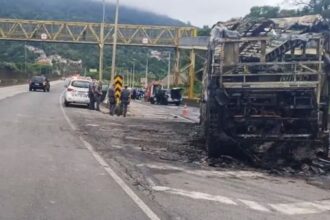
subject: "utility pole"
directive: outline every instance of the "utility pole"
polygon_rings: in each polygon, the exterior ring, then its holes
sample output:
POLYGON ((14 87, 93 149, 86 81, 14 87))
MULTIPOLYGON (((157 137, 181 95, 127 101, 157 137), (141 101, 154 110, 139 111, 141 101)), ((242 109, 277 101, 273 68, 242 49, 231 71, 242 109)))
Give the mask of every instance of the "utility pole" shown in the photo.
POLYGON ((133 76, 132 72, 133 72, 132 68, 129 68, 128 73, 129 71, 129 80, 128 87, 132 87, 132 74, 133 76))
POLYGON ((133 66, 133 74, 132 87, 133 89, 135 86, 135 61, 134 59, 133 66))
POLYGON ((149 57, 147 56, 146 66, 145 79, 145 86, 147 89, 148 85, 148 78, 149 64, 149 57))
POLYGON ((119 0, 117 0, 116 3, 115 23, 115 26, 113 39, 114 39, 113 43, 112 60, 111 77, 110 82, 112 85, 114 80, 116 68, 116 57, 117 41, 118 23, 119 5, 119 0))
POLYGON ((171 52, 169 52, 168 63, 168 67, 167 82, 167 89, 171 88, 170 87, 170 79, 171 65, 171 52))
POLYGON ((103 78, 103 73, 104 63, 103 65, 104 59, 104 35, 105 17, 105 0, 103 0, 103 7, 102 20, 100 32, 100 40, 99 47, 100 51, 99 60, 99 80, 102 80, 103 78))

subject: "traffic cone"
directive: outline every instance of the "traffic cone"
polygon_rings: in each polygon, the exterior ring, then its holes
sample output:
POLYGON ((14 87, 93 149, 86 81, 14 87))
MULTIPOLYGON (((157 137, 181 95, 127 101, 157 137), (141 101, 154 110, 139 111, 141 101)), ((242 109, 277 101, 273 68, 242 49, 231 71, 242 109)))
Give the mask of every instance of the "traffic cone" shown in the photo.
POLYGON ((188 112, 189 114, 187 106, 185 103, 182 113, 183 117, 188 117, 188 112))

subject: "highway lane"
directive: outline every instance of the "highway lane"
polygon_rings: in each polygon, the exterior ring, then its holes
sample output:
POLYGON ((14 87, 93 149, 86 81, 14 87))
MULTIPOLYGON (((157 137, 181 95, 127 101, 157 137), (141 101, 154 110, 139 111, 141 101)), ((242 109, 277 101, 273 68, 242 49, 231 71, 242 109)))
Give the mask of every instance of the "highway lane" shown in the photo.
MULTIPOLYGON (((166 123, 171 123, 176 127, 183 129, 192 122, 176 116, 181 114, 183 107, 161 106, 151 105, 134 102, 130 107, 131 115, 127 118, 115 117, 82 108, 71 107, 63 109, 59 101, 64 83, 53 86, 52 93, 34 92, 25 92, 0 100, 0 191, 0 219, 148 219, 144 204, 151 208, 151 212, 157 213, 154 219, 245 219, 293 219, 328 219, 330 208, 329 191, 306 184, 303 180, 273 176, 257 171, 248 171, 216 169, 175 161, 159 160, 160 156, 166 159, 165 146, 175 145, 182 139, 181 132, 168 140, 172 127, 167 127, 166 123), (123 175, 126 181, 134 183, 133 194, 127 192, 119 179, 121 175, 113 174, 114 170, 123 175), (88 143, 77 137, 81 135, 103 155, 96 154, 88 143), (117 166, 113 171, 108 164, 117 166), (141 197, 135 199, 134 192, 141 197), (153 139, 158 145, 147 140, 153 139)), ((189 116, 193 120, 197 118, 199 112, 191 110, 189 116)), ((9 87, 0 89, 0 94, 6 91, 9 87)))
POLYGON ((77 132, 72 130, 63 116, 59 99, 64 86, 60 83, 56 83, 52 88, 51 93, 37 92, 27 92, 26 86, 1 88, 0 93, 0 179, 0 219, 26 219, 30 220, 43 219, 77 219, 81 220, 100 219, 149 219, 144 211, 128 196, 114 179, 110 177, 104 168, 99 164, 77 136, 77 132))
MULTIPOLYGON (((3 99, 12 97, 18 94, 26 93, 30 92, 28 90, 28 84, 22 84, 24 85, 20 85, 5 87, 0 87, 0 100, 3 99)), ((62 83, 62 81, 52 81, 51 84, 51 88, 52 90, 52 86, 57 86, 57 85, 62 83)))

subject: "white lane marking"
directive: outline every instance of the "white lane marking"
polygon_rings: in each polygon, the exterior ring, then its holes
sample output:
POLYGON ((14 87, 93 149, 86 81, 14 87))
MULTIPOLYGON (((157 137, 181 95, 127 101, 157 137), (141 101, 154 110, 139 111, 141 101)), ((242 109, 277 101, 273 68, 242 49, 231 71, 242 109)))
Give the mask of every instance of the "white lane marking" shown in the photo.
POLYGON ((320 200, 322 201, 318 201, 316 205, 323 208, 324 210, 325 208, 328 212, 330 209, 330 200, 320 200))
POLYGON ((187 191, 185 190, 172 188, 168 187, 160 186, 154 186, 151 188, 155 191, 162 192, 166 192, 172 194, 178 195, 191 198, 194 199, 201 200, 205 200, 217 202, 229 205, 236 205, 238 204, 231 199, 230 198, 218 195, 212 195, 200 192, 191 191, 187 191))
MULTIPOLYGON (((257 211, 264 212, 268 212, 270 213, 275 211, 280 213, 284 215, 297 215, 316 214, 328 211, 330 211, 330 200, 317 201, 313 202, 304 202, 288 204, 266 204, 273 209, 268 209, 263 205, 257 202, 248 200, 241 199, 235 200, 242 203, 248 208, 257 211)), ((204 200, 216 202, 228 205, 238 206, 239 204, 234 201, 235 199, 219 195, 216 195, 199 192, 193 191, 189 191, 181 189, 172 188, 164 186, 157 186, 151 179, 147 179, 152 189, 157 192, 162 192, 176 195, 191 198, 197 200, 204 200)))
POLYGON ((263 212, 269 212, 271 211, 262 205, 254 201, 239 199, 240 203, 241 202, 249 208, 255 210, 263 212))
POLYGON ((151 187, 155 187, 156 185, 156 183, 149 177, 147 177, 146 180, 151 187))
POLYGON ((95 124, 88 124, 85 126, 90 127, 99 127, 99 125, 95 124))
MULTIPOLYGON (((128 185, 121 179, 109 165, 94 149, 88 142, 83 139, 83 137, 79 136, 80 141, 81 141, 94 157, 97 161, 106 171, 115 181, 124 191, 135 203, 146 215, 149 219, 154 220, 160 220, 160 218, 144 203, 142 199, 140 199, 128 185)), ((60 97, 60 104, 64 117, 74 132, 76 129, 75 127, 67 115, 62 105, 62 100, 64 92, 60 97)))
POLYGON ((112 145, 112 148, 119 149, 123 149, 125 147, 117 145, 112 145))
POLYGON ((183 172, 189 174, 205 177, 209 177, 211 176, 218 177, 222 177, 245 178, 263 178, 267 177, 264 174, 256 172, 248 171, 226 171, 198 170, 189 170, 184 168, 167 165, 146 164, 139 164, 136 166, 143 167, 147 167, 152 169, 165 170, 171 170, 183 172))
POLYGON ((61 110, 65 119, 73 131, 76 131, 76 128, 68 117, 63 107, 63 102, 62 104, 63 98, 65 92, 64 90, 60 96, 59 101, 59 102, 61 110))
POLYGON ((270 204, 271 207, 275 210, 281 213, 288 215, 294 215, 311 214, 322 213, 320 212, 330 211, 330 200, 325 200, 323 201, 310 202, 306 202, 287 204, 270 204))

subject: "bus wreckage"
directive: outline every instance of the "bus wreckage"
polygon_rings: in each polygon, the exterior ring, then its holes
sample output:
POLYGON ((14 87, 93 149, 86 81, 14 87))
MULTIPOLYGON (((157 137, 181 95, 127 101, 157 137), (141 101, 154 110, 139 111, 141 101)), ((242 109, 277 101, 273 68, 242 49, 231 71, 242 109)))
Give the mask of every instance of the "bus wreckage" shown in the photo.
POLYGON ((203 90, 201 106, 201 122, 206 142, 209 157, 214 158, 222 155, 243 156, 258 165, 269 167, 279 166, 285 163, 290 163, 311 161, 319 157, 327 158, 329 146, 328 117, 329 107, 329 71, 330 59, 328 53, 330 49, 328 32, 329 28, 320 16, 305 16, 305 17, 273 19, 260 22, 234 21, 226 23, 219 22, 213 27, 207 53, 207 59, 203 76, 203 90))

